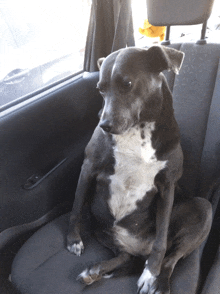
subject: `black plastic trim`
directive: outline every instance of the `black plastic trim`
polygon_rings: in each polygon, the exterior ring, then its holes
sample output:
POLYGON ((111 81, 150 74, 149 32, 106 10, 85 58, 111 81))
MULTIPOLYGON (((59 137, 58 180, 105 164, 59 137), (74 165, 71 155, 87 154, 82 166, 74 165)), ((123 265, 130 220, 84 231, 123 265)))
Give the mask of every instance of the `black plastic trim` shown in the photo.
POLYGON ((25 101, 50 89, 69 80, 78 75, 80 75, 84 72, 83 71, 79 71, 79 72, 73 74, 56 82, 51 84, 31 93, 16 99, 8 103, 7 103, 1 107, 0 106, 0 111, 2 112, 25 101))
POLYGON ((37 174, 32 175, 31 177, 27 179, 26 183, 24 184, 23 188, 27 190, 30 190, 34 188, 38 185, 45 179, 54 171, 64 163, 67 159, 66 157, 65 159, 64 159, 53 167, 53 168, 43 175, 37 174))

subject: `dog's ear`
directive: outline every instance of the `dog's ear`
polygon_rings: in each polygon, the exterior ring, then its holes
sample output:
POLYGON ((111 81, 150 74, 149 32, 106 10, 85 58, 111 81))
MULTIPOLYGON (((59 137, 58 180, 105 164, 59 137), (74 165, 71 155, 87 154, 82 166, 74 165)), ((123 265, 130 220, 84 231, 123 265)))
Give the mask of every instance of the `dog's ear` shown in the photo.
POLYGON ((103 58, 99 58, 97 62, 97 64, 100 71, 100 69, 102 64, 105 59, 105 57, 101 57, 103 58))
POLYGON ((150 66, 151 70, 158 72, 162 72, 164 70, 173 70, 177 75, 179 72, 180 68, 181 68, 184 56, 184 53, 178 50, 171 48, 163 46, 152 46, 147 50, 148 58, 148 63, 150 66))

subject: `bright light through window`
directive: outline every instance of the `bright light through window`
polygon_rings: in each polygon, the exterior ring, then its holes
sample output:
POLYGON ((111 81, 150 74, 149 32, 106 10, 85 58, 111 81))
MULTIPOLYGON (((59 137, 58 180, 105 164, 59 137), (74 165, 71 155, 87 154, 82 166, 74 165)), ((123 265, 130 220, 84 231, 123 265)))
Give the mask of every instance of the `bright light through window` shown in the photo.
POLYGON ((60 1, 42 0, 35 1, 25 0, 0 0, 0 34, 1 38, 0 47, 0 106, 51 84, 83 69, 84 54, 91 4, 91 0, 64 0, 60 1))
MULTIPOLYGON (((139 47, 149 46, 155 43, 160 43, 159 37, 157 38, 150 38, 143 35, 139 33, 139 28, 143 28, 144 20, 148 18, 147 15, 147 11, 146 0, 132 0, 132 8, 134 27, 135 44, 139 47)), ((187 26, 171 26, 171 30, 170 39, 174 42, 183 42, 196 41, 200 38, 202 26, 200 23, 199 25, 187 26)), ((210 42, 220 42, 220 0, 215 0, 213 7, 212 13, 208 21, 206 36, 207 36, 210 42)))
MULTIPOLYGON (((60 1, 56 0, 40 0, 36 1, 24 0, 0 0, 0 34, 1 38, 0 47, 0 106, 34 92, 82 70, 83 68, 84 54, 92 0, 64 0, 60 1)), ((142 27, 147 16, 146 0, 132 0, 132 4, 135 40, 137 47, 149 46, 155 42, 159 44, 159 38, 154 39, 148 38, 140 34, 138 30, 142 27)), ((175 26, 171 27, 171 40, 174 42, 183 42, 200 39, 201 25, 195 26, 175 26)), ((215 0, 212 14, 208 22, 207 36, 214 42, 220 42, 220 1, 215 0)))

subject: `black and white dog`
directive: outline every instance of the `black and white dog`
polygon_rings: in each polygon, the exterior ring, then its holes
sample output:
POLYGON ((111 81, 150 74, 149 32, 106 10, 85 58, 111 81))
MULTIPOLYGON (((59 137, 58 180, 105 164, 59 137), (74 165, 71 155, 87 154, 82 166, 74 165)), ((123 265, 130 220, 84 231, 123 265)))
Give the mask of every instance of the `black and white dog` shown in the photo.
POLYGON ((105 102, 98 125, 86 149, 84 162, 82 167, 70 220, 69 231, 67 239, 67 249, 79 256, 85 250, 80 234, 80 227, 82 208, 86 200, 90 197, 91 203, 91 211, 98 224, 97 228, 99 239, 109 246, 116 254, 115 258, 97 264, 81 273, 80 277, 84 283, 90 284, 107 274, 113 273, 136 256, 145 260, 145 266, 138 282, 138 293, 159 294, 170 293, 169 280, 175 266, 179 259, 186 256, 199 246, 207 236, 211 225, 211 205, 205 199, 199 198, 186 199, 176 204, 174 200, 175 188, 182 174, 183 157, 178 126, 174 116, 172 97, 162 70, 172 70, 177 74, 181 66, 184 54, 172 48, 154 46, 148 49, 128 48, 120 50, 98 60, 100 71, 100 79, 97 86, 105 102), (88 193, 90 186, 94 181, 96 187, 94 195, 88 193))

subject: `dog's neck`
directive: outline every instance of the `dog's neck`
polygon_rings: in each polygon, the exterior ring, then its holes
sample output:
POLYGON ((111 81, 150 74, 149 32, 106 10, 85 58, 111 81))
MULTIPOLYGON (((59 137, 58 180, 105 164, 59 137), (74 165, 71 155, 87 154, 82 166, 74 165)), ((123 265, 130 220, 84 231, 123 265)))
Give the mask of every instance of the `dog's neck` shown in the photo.
POLYGON ((160 113, 155 121, 155 129, 152 134, 152 145, 155 150, 156 148, 156 156, 161 157, 166 153, 173 149, 180 141, 180 137, 179 128, 174 115, 173 102, 172 96, 165 78, 164 78, 162 86, 163 102, 162 107, 160 113))
POLYGON ((115 145, 114 151, 117 153, 123 153, 130 157, 134 156, 142 158, 144 161, 148 162, 154 160, 155 160, 155 149, 152 148, 152 132, 154 131, 155 127, 155 122, 147 122, 145 123, 141 123, 131 128, 127 131, 124 133, 120 135, 113 135, 113 138, 115 145))

